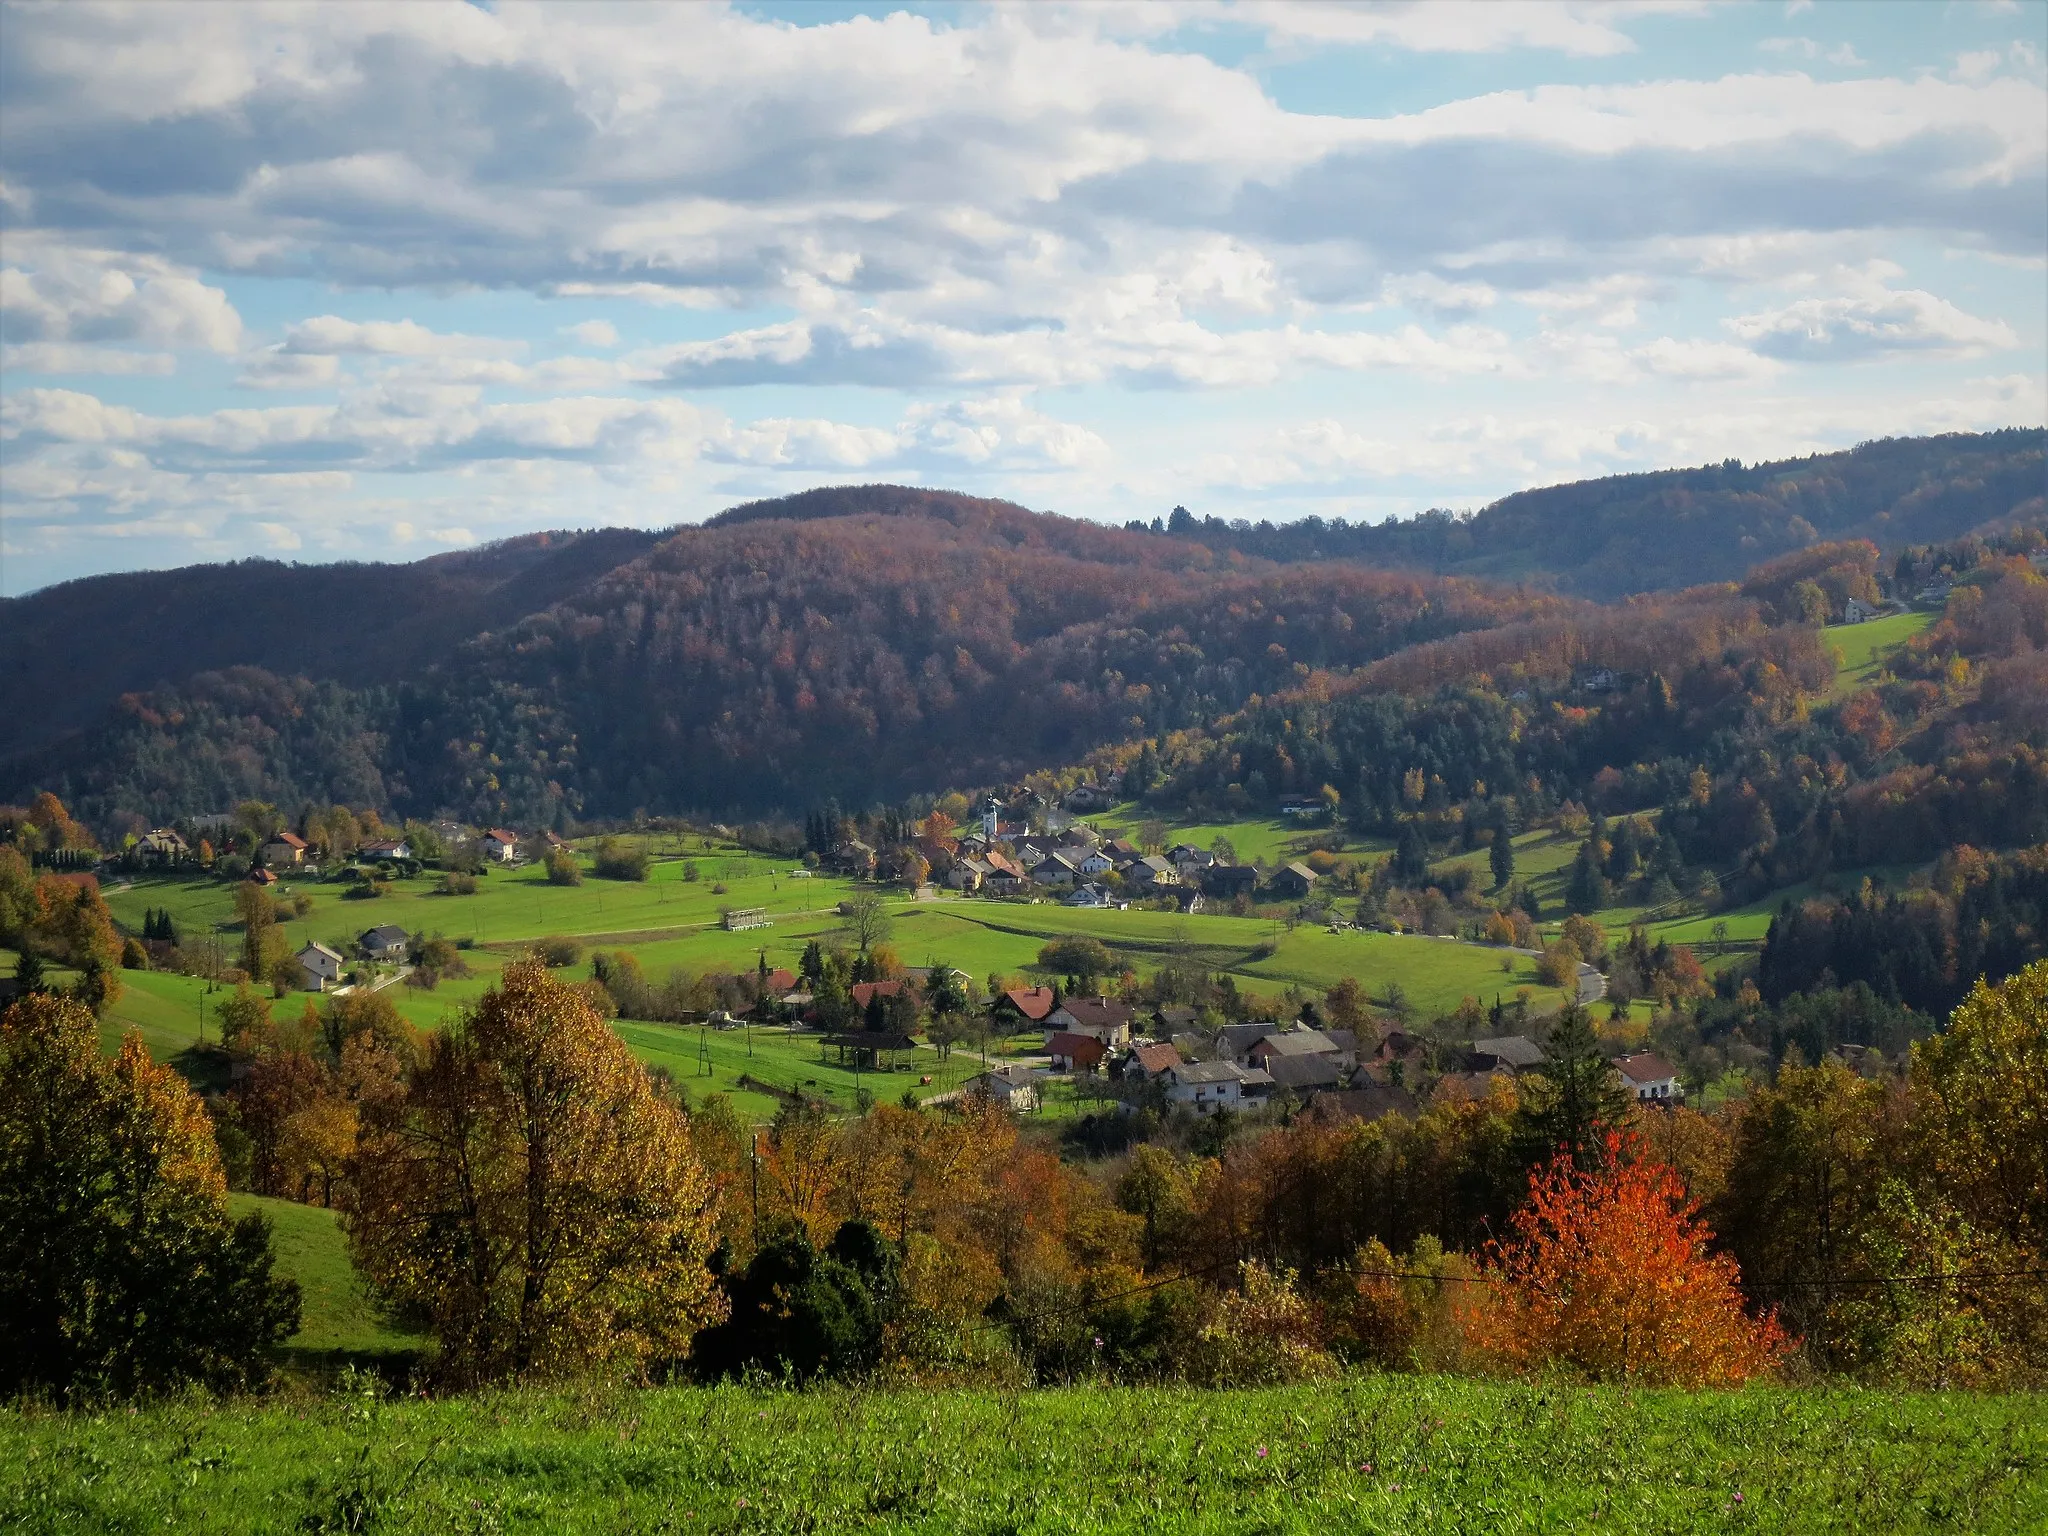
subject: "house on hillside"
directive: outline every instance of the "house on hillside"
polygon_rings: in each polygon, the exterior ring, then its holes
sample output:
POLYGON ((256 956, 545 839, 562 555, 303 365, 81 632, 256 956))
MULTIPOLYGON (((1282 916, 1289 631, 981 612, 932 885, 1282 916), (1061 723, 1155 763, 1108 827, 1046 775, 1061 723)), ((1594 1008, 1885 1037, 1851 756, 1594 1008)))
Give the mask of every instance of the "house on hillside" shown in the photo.
POLYGON ((1176 1047, 1170 1043, 1161 1042, 1136 1046, 1124 1060, 1121 1069, 1122 1078, 1128 1082, 1145 1082, 1152 1081, 1171 1068, 1180 1065, 1183 1059, 1176 1047))
POLYGON ((1251 1053, 1253 1046, 1268 1036, 1279 1032, 1281 1026, 1271 1021, 1226 1026, 1218 1032, 1216 1039, 1216 1054, 1221 1059, 1229 1060, 1246 1067, 1252 1066, 1251 1053))
POLYGON ((301 989, 310 992, 323 992, 340 980, 346 960, 339 952, 318 941, 311 941, 300 948, 294 956, 300 975, 301 989))
POLYGON ((1672 1103, 1682 1101, 1683 1089, 1677 1078, 1676 1069, 1655 1052, 1638 1052, 1612 1059, 1612 1064, 1621 1075, 1625 1085, 1640 1102, 1672 1103))
POLYGON ((979 891, 988 877, 994 873, 993 866, 982 858, 970 854, 958 857, 945 877, 945 883, 949 888, 966 893, 979 891))
POLYGON ((1063 803, 1066 809, 1077 814, 1090 814, 1109 809, 1116 799, 1110 789, 1098 785, 1088 784, 1078 786, 1066 794, 1063 803))
POLYGON ((1181 885, 1181 878, 1174 866, 1162 856, 1152 855, 1135 861, 1124 867, 1123 876, 1129 888, 1148 894, 1159 894, 1175 890, 1181 885))
POLYGON ((1854 597, 1845 600, 1842 623, 1851 625, 1863 623, 1876 618, 1879 612, 1877 607, 1854 597))
POLYGON ((1057 994, 1051 986, 1033 988, 1012 988, 1001 993, 990 1002, 991 1015, 1000 1025, 1012 1028, 1046 1024, 1058 1003, 1057 994))
POLYGON ((1274 873, 1269 883, 1269 888, 1274 895, 1282 899, 1291 900, 1302 900, 1311 892, 1319 877, 1304 864, 1297 861, 1285 865, 1274 873))
POLYGON ((1099 1040, 1107 1047, 1118 1048, 1128 1043, 1135 1010, 1129 1005, 1099 996, 1095 998, 1069 998, 1051 1013, 1046 1020, 1048 1028, 1088 1035, 1099 1040))
POLYGON ((1236 1110, 1265 1100, 1273 1085, 1270 1075, 1261 1070, 1244 1068, 1231 1061, 1184 1062, 1168 1068, 1161 1076, 1170 1101, 1187 1105, 1200 1115, 1209 1115, 1236 1110))
POLYGON ((1345 1075, 1334 1058, 1326 1055, 1272 1056, 1259 1068, 1270 1076, 1276 1091, 1285 1091, 1304 1098, 1316 1092, 1341 1087, 1345 1075))
POLYGON ((308 846, 305 841, 289 831, 282 831, 275 834, 263 845, 260 856, 264 865, 273 870, 285 869, 303 863, 308 846))
POLYGON ((510 863, 516 858, 518 849, 518 837, 512 831, 501 828, 492 828, 485 831, 477 840, 477 851, 481 857, 495 862, 510 863))
POLYGON ((1062 900, 1062 904, 1069 907, 1099 909, 1116 906, 1115 900, 1105 888, 1093 882, 1089 882, 1080 886, 1062 900))
POLYGON ((378 839, 365 842, 358 848, 358 857, 363 860, 400 862, 410 860, 413 856, 409 842, 403 838, 393 839, 378 839))
POLYGON ((1312 1093, 1305 1108, 1306 1113, 1333 1124, 1355 1121, 1376 1121, 1391 1114, 1413 1120, 1419 1115, 1419 1106, 1412 1095, 1400 1088, 1373 1083, 1345 1090, 1325 1090, 1312 1093))
POLYGON ((1375 1080, 1400 1086, 1412 1085, 1418 1081, 1427 1064, 1427 1054, 1424 1044, 1401 1030, 1389 1030, 1362 1064, 1365 1071, 1375 1080))
POLYGON ((274 872, 267 867, 259 864, 251 868, 247 876, 248 881, 253 884, 266 887, 277 883, 277 877, 274 872))
POLYGON ((1102 1041, 1092 1036, 1061 1031, 1049 1035, 1045 1044, 1045 1051, 1055 1072, 1093 1072, 1102 1065, 1108 1050, 1102 1041))
POLYGON ((1581 692, 1593 694, 1604 694, 1614 691, 1620 681, 1614 669, 1601 665, 1586 665, 1575 669, 1572 676, 1572 687, 1581 692))
POLYGON ((1199 915, 1204 909, 1207 900, 1199 890, 1191 886, 1183 885, 1175 894, 1177 909, 1182 915, 1199 915))
POLYGON ((1083 880, 1078 861, 1062 852, 1048 854, 1031 867, 1030 876, 1035 885, 1052 889, 1070 888, 1083 880))
POLYGON ((1546 1057, 1540 1046, 1521 1035, 1474 1040, 1468 1056, 1466 1070, 1476 1072, 1505 1072, 1511 1074, 1540 1069, 1546 1057))
POLYGON ((1255 894, 1258 881, 1258 872, 1255 866, 1218 864, 1202 872, 1201 881, 1204 892, 1213 899, 1228 902, 1241 895, 1249 897, 1255 894))
POLYGON ((409 954, 410 936, 403 927, 395 924, 385 924, 368 930, 360 934, 356 946, 364 958, 378 962, 401 961, 409 954))
POLYGON ((1276 1030, 1255 1039, 1245 1052, 1244 1065, 1272 1070, 1275 1062, 1280 1060, 1319 1058, 1328 1060, 1334 1069, 1339 1065, 1340 1051, 1335 1044, 1319 1030, 1299 1027, 1283 1031, 1276 1030))
POLYGON ((150 831, 138 840, 135 851, 144 858, 157 861, 172 861, 187 857, 191 851, 185 839, 173 828, 158 828, 150 831))
POLYGON ((961 1088, 962 1095, 988 1097, 1004 1108, 1014 1112, 1026 1112, 1037 1109, 1040 1103, 1039 1079, 1031 1070, 1020 1065, 1007 1065, 991 1069, 968 1080, 961 1088))

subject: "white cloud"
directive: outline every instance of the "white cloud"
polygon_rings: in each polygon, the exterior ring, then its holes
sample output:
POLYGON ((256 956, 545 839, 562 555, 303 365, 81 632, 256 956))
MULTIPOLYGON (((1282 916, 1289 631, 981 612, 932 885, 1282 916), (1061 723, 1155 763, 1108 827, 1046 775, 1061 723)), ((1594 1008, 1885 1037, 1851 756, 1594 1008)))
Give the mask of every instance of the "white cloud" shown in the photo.
POLYGON ((1938 353, 1967 356, 2016 347, 2019 338, 2008 322, 1971 315, 1947 300, 1919 289, 1892 289, 1867 274, 1841 274, 1845 291, 1799 299, 1778 308, 1734 317, 1723 322, 1727 329, 1761 355, 1791 360, 1812 361, 1865 357, 1894 352, 1938 353))
POLYGON ((239 344, 242 322, 222 290, 204 284, 193 271, 150 256, 71 246, 39 236, 10 234, 7 244, 8 264, 0 268, 0 324, 15 341, 130 342, 231 353, 239 344))
POLYGON ((619 335, 614 325, 608 321, 592 319, 562 327, 562 333, 585 345, 602 348, 609 348, 618 345, 619 335))
POLYGON ((1513 48, 1551 50, 1570 55, 1600 57, 1635 52, 1636 44, 1620 24, 1639 15, 1698 14, 1704 7, 1695 0, 1646 0, 1615 4, 1572 3, 1568 0, 1519 0, 1511 5, 1491 0, 1409 0, 1379 4, 1338 4, 1320 0, 1241 0, 1221 13, 1230 19, 1259 26, 1274 43, 1381 44, 1423 52, 1497 52, 1513 48))
POLYGON ((437 333, 410 320, 390 321, 351 321, 335 315, 322 315, 291 325, 281 349, 284 353, 310 355, 363 354, 416 357, 493 357, 523 351, 523 343, 483 337, 437 333))
POLYGON ((35 342, 0 346, 0 372, 68 374, 165 375, 175 372, 176 358, 170 353, 137 351, 60 342, 35 342))

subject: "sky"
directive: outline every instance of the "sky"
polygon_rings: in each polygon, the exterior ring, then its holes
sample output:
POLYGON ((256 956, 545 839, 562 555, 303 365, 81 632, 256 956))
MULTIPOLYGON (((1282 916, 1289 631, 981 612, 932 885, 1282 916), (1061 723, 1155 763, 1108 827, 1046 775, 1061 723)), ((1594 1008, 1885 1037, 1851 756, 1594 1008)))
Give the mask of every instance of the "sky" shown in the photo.
POLYGON ((0 5, 0 594, 93 573, 227 559, 411 559, 536 529, 693 523, 735 503, 837 482, 932 484, 1117 523, 1171 510, 1275 521, 1475 508, 1515 489, 1643 468, 1806 455, 1877 437, 2048 423, 2048 3, 1573 3, 1169 3, 1005 6, 82 3, 0 5))

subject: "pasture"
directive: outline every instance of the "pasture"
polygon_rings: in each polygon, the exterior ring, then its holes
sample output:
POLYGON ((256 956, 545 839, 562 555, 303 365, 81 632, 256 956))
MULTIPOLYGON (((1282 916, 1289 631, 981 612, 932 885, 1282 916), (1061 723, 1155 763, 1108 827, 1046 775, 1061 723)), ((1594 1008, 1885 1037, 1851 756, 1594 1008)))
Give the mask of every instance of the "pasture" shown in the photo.
POLYGON ((1882 672, 1889 654, 1931 625, 1939 615, 1928 612, 1906 612, 1850 625, 1831 626, 1823 634, 1837 655, 1837 669, 1832 696, 1839 698, 1873 683, 1882 672))
POLYGON ((0 1524, 15 1529, 245 1533, 370 1530, 386 1533, 622 1531, 1016 1533, 1426 1532, 1789 1533, 1969 1531, 1984 1536, 2040 1530, 2048 1521, 2048 1421, 2032 1398, 1758 1387, 1720 1394, 1370 1374, 1309 1386, 1227 1391, 1094 1384, 1044 1390, 683 1387, 637 1391, 594 1384, 445 1398, 380 1399, 352 1381, 330 1395, 238 1403, 176 1401, 112 1415, 9 1408, 0 1418, 0 1524))

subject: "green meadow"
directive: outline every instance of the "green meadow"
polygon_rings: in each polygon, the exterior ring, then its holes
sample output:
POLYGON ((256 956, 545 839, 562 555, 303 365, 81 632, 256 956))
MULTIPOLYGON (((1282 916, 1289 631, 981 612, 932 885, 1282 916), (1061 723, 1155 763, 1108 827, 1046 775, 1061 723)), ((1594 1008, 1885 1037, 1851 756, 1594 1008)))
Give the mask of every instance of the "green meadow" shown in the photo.
POLYGON ((317 1365, 347 1359, 360 1360, 420 1351, 429 1341, 392 1326, 373 1306, 348 1256, 336 1211, 247 1193, 231 1193, 228 1202, 235 1217, 257 1212, 271 1222, 276 1271, 300 1284, 302 1309, 300 1330, 284 1346, 287 1365, 317 1365))
POLYGON ((1931 625, 1938 615, 1927 612, 1906 612, 1850 625, 1833 626, 1824 631, 1826 639, 1837 654, 1837 669, 1833 692, 1837 698, 1876 682, 1891 652, 1931 625))
POLYGON ((1707 1394, 1375 1374, 1300 1387, 1225 1391, 1092 1385, 1026 1391, 581 1387, 381 1401, 353 1381, 331 1394, 223 1404, 194 1400, 101 1414, 10 1409, 0 1414, 0 1525, 35 1531, 262 1533, 708 1532, 1075 1533, 1689 1533, 2036 1532, 2048 1525, 2048 1419, 2034 1398, 1771 1388, 1707 1394))

